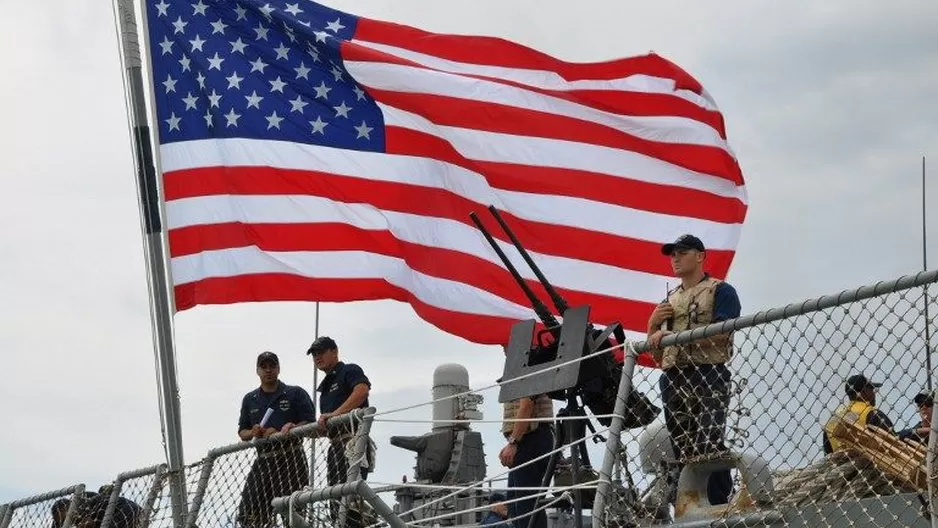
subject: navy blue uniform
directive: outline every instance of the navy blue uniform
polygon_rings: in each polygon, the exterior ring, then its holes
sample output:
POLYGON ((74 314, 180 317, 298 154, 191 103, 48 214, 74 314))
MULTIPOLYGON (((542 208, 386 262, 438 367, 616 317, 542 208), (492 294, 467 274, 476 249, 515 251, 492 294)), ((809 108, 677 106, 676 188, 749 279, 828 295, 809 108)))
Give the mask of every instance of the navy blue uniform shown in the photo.
MULTIPOLYGON (((272 499, 279 496, 286 496, 308 484, 308 467, 306 457, 302 449, 302 439, 296 438, 284 442, 266 443, 258 447, 256 459, 247 477, 242 493, 237 518, 241 527, 267 527, 273 519, 272 499)), ((315 418, 311 398, 303 388, 278 382, 277 390, 269 394, 258 387, 243 397, 239 422, 239 431, 249 429, 260 423, 268 408, 274 410, 263 428, 275 428, 279 430, 287 423, 314 422, 315 418)))
MULTIPOLYGON (((333 370, 326 375, 317 389, 320 394, 319 401, 319 408, 322 413, 330 413, 336 411, 351 395, 355 386, 364 382, 370 389, 370 381, 358 365, 338 362, 333 370)), ((331 440, 327 456, 327 481, 329 485, 335 485, 346 481, 349 468, 345 450, 345 444, 350 438, 350 431, 344 428, 339 431, 329 431, 329 436, 331 440)), ((356 513, 349 512, 347 518, 349 527, 359 527, 364 523, 356 513)), ((337 501, 331 501, 330 508, 333 519, 338 518, 338 505, 337 501)), ((363 480, 367 477, 368 470, 362 467, 360 475, 363 480)), ((367 396, 358 408, 364 408, 369 405, 367 396)))
MULTIPOLYGON (((320 393, 319 404, 321 413, 331 413, 340 407, 351 395, 355 386, 364 382, 370 389, 371 383, 361 368, 357 365, 338 362, 332 372, 328 373, 324 378, 317 389, 320 393)), ((364 408, 368 406, 367 397, 358 408, 364 408)))

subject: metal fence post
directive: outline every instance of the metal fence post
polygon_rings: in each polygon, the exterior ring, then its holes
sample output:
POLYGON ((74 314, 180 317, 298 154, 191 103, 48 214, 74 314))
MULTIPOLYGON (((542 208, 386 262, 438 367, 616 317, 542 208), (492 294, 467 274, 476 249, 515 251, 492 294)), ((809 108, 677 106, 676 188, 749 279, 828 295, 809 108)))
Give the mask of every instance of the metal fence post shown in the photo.
POLYGON ((195 528, 200 510, 209 482, 214 464, 217 457, 215 450, 211 450, 204 459, 197 488, 189 507, 186 523, 186 528, 195 528))
POLYGON ((138 523, 138 528, 148 528, 153 514, 153 508, 161 490, 166 481, 167 466, 165 464, 159 466, 154 476, 154 480, 150 490, 141 511, 141 518, 138 523))
POLYGON ((0 505, 0 528, 7 528, 11 521, 12 515, 12 509, 9 504, 0 505))
POLYGON ((603 521, 603 511, 607 502, 606 498, 611 488, 611 472, 621 450, 620 441, 626 409, 627 398, 632 389, 632 379, 637 360, 637 354, 630 346, 626 346, 622 373, 619 384, 612 420, 608 431, 609 437, 605 443, 606 447, 600 473, 592 514, 592 528, 601 528, 606 525, 603 521))

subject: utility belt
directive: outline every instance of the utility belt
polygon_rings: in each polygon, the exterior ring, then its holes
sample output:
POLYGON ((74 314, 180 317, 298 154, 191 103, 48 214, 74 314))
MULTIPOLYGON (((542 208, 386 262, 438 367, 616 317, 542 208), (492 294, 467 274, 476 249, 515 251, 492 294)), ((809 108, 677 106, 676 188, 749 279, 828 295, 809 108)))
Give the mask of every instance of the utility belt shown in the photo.
MULTIPOLYGON (((520 442, 530 435, 543 429, 546 430, 551 430, 551 422, 538 422, 538 426, 533 430, 528 431, 521 439, 520 442)), ((507 441, 511 436, 511 432, 503 432, 503 436, 507 441)))
POLYGON ((281 458, 293 455, 305 456, 304 455, 302 443, 296 444, 291 442, 274 446, 267 445, 259 447, 258 450, 257 459, 262 459, 281 458))

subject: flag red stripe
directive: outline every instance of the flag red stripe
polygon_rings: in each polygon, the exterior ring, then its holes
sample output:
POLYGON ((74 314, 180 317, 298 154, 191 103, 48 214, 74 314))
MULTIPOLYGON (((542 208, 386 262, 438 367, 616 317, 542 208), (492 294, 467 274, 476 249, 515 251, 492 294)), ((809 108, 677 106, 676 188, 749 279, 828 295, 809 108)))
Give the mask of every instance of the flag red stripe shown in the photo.
POLYGON ((652 183, 599 173, 555 167, 536 167, 516 164, 470 160, 461 155, 452 145, 443 139, 423 132, 399 127, 387 127, 385 140, 387 153, 437 159, 482 174, 492 188, 538 194, 575 197, 652 212, 700 219, 723 223, 743 223, 748 206, 736 198, 725 197, 690 188, 652 183))
MULTIPOLYGON (((178 256, 234 247, 255 246, 264 251, 276 252, 299 251, 339 251, 356 250, 381 254, 402 258, 410 269, 427 275, 471 285, 523 306, 530 306, 529 301, 509 273, 499 265, 472 255, 446 249, 425 246, 398 239, 388 231, 366 230, 345 224, 243 224, 229 223, 201 226, 193 226, 171 230, 169 234, 172 253, 178 256)), ((571 305, 589 304, 595 322, 603 324, 618 319, 626 328, 643 328, 655 304, 588 292, 576 291, 554 284, 558 291, 571 305)), ((547 293, 538 281, 526 280, 526 282, 544 302, 550 302, 547 293)))
POLYGON ((420 115, 438 125, 449 126, 524 136, 530 136, 593 144, 635 152, 652 157, 689 170, 726 179, 738 185, 742 183, 742 174, 734 159, 724 150, 708 146, 659 142, 642 139, 603 125, 565 116, 490 103, 436 95, 395 92, 370 89, 370 93, 378 100, 393 107, 420 115))
MULTIPOLYGON (((468 213, 482 210, 486 205, 477 204, 443 189, 433 188, 308 171, 289 170, 266 167, 229 167, 179 170, 166 173, 164 188, 167 201, 194 196, 233 195, 312 195, 348 203, 366 203, 381 209, 439 218, 446 218, 473 226, 468 213)), ((526 248, 534 252, 599 263, 666 276, 672 273, 669 262, 660 255, 660 244, 584 229, 520 219, 504 211, 503 216, 526 248)), ((707 253, 712 275, 721 278, 725 276, 733 256, 733 251, 712 250, 707 253)), ((491 229, 496 238, 508 242, 499 229, 491 229)))
MULTIPOLYGON (((463 73, 453 74, 464 77, 496 82, 576 103, 583 104, 604 111, 627 116, 668 116, 683 117, 703 123, 717 131, 722 138, 726 139, 724 119, 718 111, 710 110, 683 98, 667 94, 620 90, 582 89, 561 90, 547 89, 517 81, 483 75, 463 73)), ((408 59, 365 46, 344 42, 342 46, 342 56, 347 61, 372 62, 394 64, 440 71, 444 70, 427 66, 408 59)), ((377 90, 369 88, 368 93, 374 97, 377 90)))
MULTIPOLYGON (((346 302, 364 300, 392 299, 409 303, 421 318, 445 332, 456 335, 475 343, 495 345, 504 344, 514 320, 501 317, 471 314, 447 310, 423 303, 409 292, 380 279, 317 279, 281 274, 253 274, 233 277, 204 279, 198 282, 175 286, 174 290, 177 309, 184 310, 202 304, 230 304, 244 302, 306 301, 310 299, 316 299, 322 302, 346 302)), ((655 366, 648 356, 640 357, 640 365, 655 366)))
POLYGON ((610 80, 635 75, 646 75, 675 80, 677 89, 685 89, 701 94, 703 89, 700 83, 677 65, 655 54, 624 58, 611 61, 591 63, 575 63, 565 62, 528 47, 502 39, 492 37, 437 34, 398 24, 362 18, 358 23, 353 40, 386 44, 454 61, 495 66, 553 71, 570 81, 579 80, 610 80))

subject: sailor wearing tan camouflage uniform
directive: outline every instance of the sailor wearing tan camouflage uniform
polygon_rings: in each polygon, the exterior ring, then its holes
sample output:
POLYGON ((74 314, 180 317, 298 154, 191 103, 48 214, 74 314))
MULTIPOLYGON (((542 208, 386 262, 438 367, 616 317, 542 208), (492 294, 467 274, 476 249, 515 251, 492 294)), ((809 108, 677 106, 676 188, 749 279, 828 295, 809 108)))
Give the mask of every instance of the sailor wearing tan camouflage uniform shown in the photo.
MULTIPOLYGON (((693 235, 683 235, 674 242, 662 245, 662 253, 670 257, 673 273, 681 279, 681 284, 669 292, 667 300, 657 306, 648 321, 648 340, 663 373, 660 384, 667 428, 679 464, 670 470, 675 482, 683 463, 693 458, 706 457, 725 450, 724 442, 726 414, 730 399, 730 372, 726 365, 732 354, 732 340, 730 335, 720 335, 679 346, 670 346, 662 350, 657 347, 665 335, 739 317, 741 308, 736 290, 726 282, 711 277, 702 270, 707 251, 701 240, 693 235)), ((708 487, 708 497, 711 504, 726 504, 733 487, 730 471, 725 470, 711 474, 708 487)))
MULTIPOLYGON (((550 421, 513 421, 534 418, 553 418, 553 401, 545 394, 534 397, 527 397, 504 403, 502 432, 507 440, 507 444, 498 455, 503 466, 513 468, 548 453, 553 447, 553 434, 550 421)), ((535 509, 537 501, 537 490, 516 490, 512 488, 536 488, 541 486, 543 476, 547 470, 549 461, 546 457, 530 465, 510 472, 508 479, 509 518, 516 518, 524 515, 535 509), (531 495, 530 499, 517 502, 510 501, 531 495)), ((547 528, 546 514, 542 511, 534 515, 534 528, 547 528)), ((528 526, 529 517, 516 522, 515 526, 528 526)))

